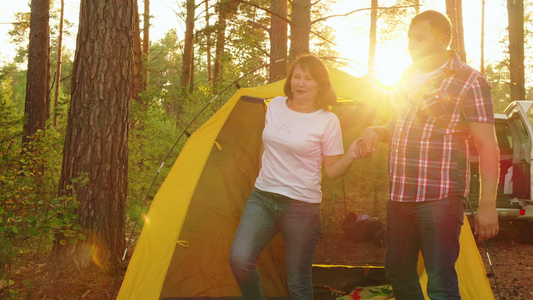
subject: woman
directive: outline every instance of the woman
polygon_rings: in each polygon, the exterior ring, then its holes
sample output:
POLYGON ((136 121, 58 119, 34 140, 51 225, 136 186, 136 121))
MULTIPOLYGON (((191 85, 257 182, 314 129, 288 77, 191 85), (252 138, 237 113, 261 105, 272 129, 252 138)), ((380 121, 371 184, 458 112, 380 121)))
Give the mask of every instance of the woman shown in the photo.
POLYGON ((347 154, 343 155, 343 146, 339 121, 336 115, 325 110, 326 106, 336 103, 336 95, 332 88, 327 69, 321 61, 315 56, 308 54, 298 58, 289 68, 284 90, 287 97, 277 97, 271 100, 267 109, 265 127, 263 133, 263 145, 262 166, 253 191, 249 197, 235 235, 230 255, 230 265, 244 299, 256 300, 263 299, 259 275, 256 268, 256 262, 259 255, 276 234, 280 231, 284 240, 289 293, 292 300, 302 299, 306 300, 313 299, 312 281, 311 277, 314 254, 321 230, 320 204, 322 197, 320 182, 322 164, 327 175, 332 178, 338 178, 347 173, 355 159, 355 143, 352 144, 347 154))

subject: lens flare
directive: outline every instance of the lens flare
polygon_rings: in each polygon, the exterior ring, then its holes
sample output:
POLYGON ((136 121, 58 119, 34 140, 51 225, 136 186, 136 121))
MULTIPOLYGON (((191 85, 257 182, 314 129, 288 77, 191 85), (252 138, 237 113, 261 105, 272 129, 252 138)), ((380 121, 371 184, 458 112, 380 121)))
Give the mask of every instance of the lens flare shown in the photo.
POLYGON ((92 244, 91 247, 91 258, 94 263, 99 267, 103 269, 104 267, 100 258, 101 256, 101 247, 97 244, 92 244))
POLYGON ((150 218, 145 214, 143 213, 141 216, 143 221, 145 225, 150 225, 151 221, 150 223, 150 218))

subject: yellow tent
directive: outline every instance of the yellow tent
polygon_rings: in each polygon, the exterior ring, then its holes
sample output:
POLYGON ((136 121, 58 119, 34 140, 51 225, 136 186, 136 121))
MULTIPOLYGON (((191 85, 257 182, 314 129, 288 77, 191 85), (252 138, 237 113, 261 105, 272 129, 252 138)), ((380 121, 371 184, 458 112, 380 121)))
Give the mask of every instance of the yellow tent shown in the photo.
MULTIPOLYGON (((200 128, 190 137, 153 200, 120 290, 117 299, 239 299, 240 293, 231 272, 228 262, 229 253, 234 233, 247 198, 252 189, 259 170, 259 156, 266 104, 265 100, 283 94, 283 80, 264 86, 240 89, 200 128)), ((494 299, 491 290, 482 261, 471 233, 466 224, 461 239, 462 248, 457 266, 463 299, 494 299)), ((287 297, 282 241, 279 235, 260 256, 258 264, 265 296, 271 299, 287 297)), ((383 109, 383 105, 361 94, 363 81, 340 71, 330 69, 332 84, 340 100, 358 100, 383 109)))

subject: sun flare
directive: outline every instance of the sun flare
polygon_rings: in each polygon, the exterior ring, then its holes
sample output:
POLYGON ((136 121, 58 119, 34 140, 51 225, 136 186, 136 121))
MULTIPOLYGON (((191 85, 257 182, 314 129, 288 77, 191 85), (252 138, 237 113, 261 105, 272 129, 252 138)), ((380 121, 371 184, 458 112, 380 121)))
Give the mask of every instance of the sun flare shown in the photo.
MULTIPOLYGON (((328 20, 328 24, 335 29, 335 47, 341 57, 351 61, 350 68, 344 70, 355 76, 359 76, 367 74, 369 61, 369 39, 368 34, 363 33, 366 29, 356 25, 357 22, 361 15, 355 15, 345 18, 335 18, 328 20)), ((407 34, 401 35, 397 38, 386 40, 380 40, 375 48, 374 73, 377 81, 382 85, 386 87, 393 87, 399 82, 404 71, 411 62, 407 48, 407 34)), ((352 10, 358 7, 353 2, 345 0, 335 3, 334 12, 339 14, 352 10)))
POLYGON ((393 87, 398 84, 404 71, 408 67, 412 60, 409 57, 398 52, 397 48, 391 47, 387 47, 376 50, 380 55, 376 55, 375 70, 375 76, 377 81, 383 85, 389 87, 393 87))

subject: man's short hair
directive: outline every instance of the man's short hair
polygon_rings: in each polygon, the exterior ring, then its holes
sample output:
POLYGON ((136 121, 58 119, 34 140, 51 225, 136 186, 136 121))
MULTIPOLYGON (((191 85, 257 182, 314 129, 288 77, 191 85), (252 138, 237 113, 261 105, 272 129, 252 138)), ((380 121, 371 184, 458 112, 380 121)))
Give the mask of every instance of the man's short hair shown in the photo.
POLYGON ((427 10, 415 16, 411 21, 411 26, 418 23, 422 22, 427 21, 428 23, 434 31, 433 31, 438 37, 442 38, 445 36, 447 36, 451 42, 452 34, 452 25, 450 19, 445 15, 440 12, 433 10, 427 10))

